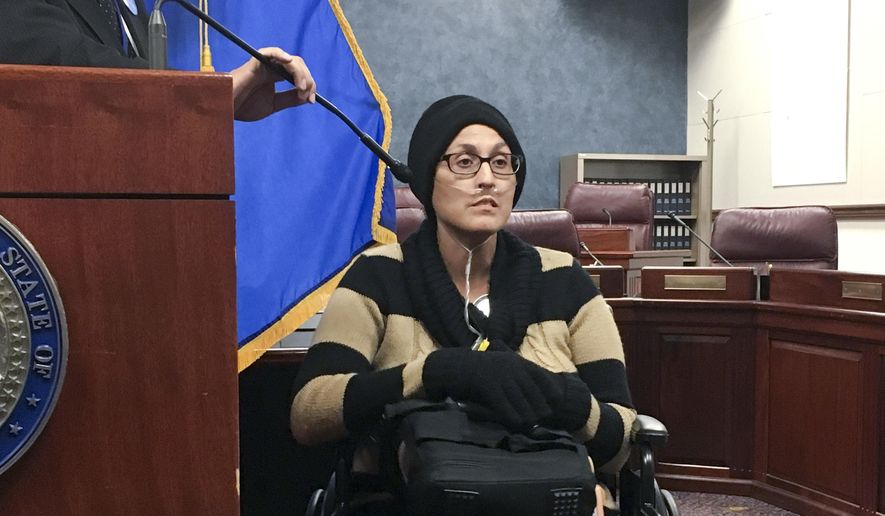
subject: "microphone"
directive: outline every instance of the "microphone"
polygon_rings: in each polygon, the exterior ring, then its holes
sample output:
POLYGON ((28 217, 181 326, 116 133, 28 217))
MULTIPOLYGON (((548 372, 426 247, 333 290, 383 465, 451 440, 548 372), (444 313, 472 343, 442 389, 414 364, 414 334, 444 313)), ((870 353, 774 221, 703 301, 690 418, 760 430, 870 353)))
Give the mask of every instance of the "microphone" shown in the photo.
POLYGON ((596 257, 590 250, 586 244, 582 241, 578 241, 581 248, 595 260, 594 264, 592 265, 596 266, 598 265, 600 266, 604 266, 603 262, 596 257))
POLYGON ((612 224, 612 215, 610 211, 606 208, 602 208, 602 212, 608 216, 608 225, 611 226, 612 224))
POLYGON ((162 70, 167 69, 167 25, 160 9, 161 5, 165 0, 156 0, 154 7, 149 19, 148 28, 148 53, 149 69, 162 70))
POLYGON ((725 258, 714 248, 710 244, 705 241, 689 226, 679 217, 672 211, 669 211, 665 214, 671 219, 687 229, 691 235, 692 235, 707 248, 711 251, 720 259, 730 267, 734 267, 734 265, 725 258))
MULTIPOLYGON (((388 153, 370 136, 361 129, 332 103, 318 93, 315 95, 317 103, 333 113, 349 127, 359 138, 362 143, 387 165, 393 175, 400 181, 404 183, 409 183, 413 175, 407 165, 395 159, 388 153)), ((252 56, 279 76, 297 88, 292 77, 283 66, 262 54, 213 18, 185 0, 169 0, 181 6, 186 10, 203 21, 252 56)), ((156 0, 153 11, 150 16, 148 29, 149 37, 148 45, 149 51, 148 56, 150 69, 166 69, 167 63, 167 32, 166 23, 161 11, 162 6, 166 0, 156 0)))

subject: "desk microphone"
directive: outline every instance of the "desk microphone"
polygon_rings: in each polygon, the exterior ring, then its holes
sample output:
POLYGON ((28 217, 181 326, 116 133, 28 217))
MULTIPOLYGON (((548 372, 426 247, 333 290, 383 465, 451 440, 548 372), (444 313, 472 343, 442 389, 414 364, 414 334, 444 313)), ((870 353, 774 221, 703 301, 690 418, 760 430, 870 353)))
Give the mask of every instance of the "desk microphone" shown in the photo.
POLYGON ((711 251, 720 259, 730 267, 734 267, 734 265, 726 259, 714 248, 710 244, 705 241, 689 226, 679 217, 672 211, 668 211, 666 214, 668 217, 687 229, 691 235, 692 235, 707 248, 711 251))
MULTIPOLYGON (((412 173, 407 165, 395 159, 388 153, 370 136, 361 129, 332 103, 317 93, 315 97, 318 104, 322 106, 334 114, 346 124, 372 152, 388 166, 392 174, 401 182, 409 183, 412 177, 412 173)), ((283 66, 262 54, 213 18, 185 0, 169 0, 178 4, 211 27, 255 58, 283 79, 295 86, 293 79, 283 66)), ((167 29, 165 20, 160 9, 166 0, 156 0, 149 22, 148 58, 150 69, 167 69, 167 29)))
POLYGON ((608 225, 611 226, 612 224, 612 215, 610 211, 606 208, 602 208, 602 210, 601 211, 608 216, 608 225))
POLYGON ((604 266, 603 262, 596 257, 590 250, 586 244, 582 241, 580 241, 579 244, 582 249, 594 259, 594 266, 604 266))

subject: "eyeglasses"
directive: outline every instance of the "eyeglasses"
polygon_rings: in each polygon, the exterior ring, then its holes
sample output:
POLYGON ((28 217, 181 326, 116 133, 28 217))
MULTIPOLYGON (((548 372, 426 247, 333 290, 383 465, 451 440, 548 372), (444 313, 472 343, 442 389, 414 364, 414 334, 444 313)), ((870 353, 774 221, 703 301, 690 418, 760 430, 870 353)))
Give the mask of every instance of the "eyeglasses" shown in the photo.
POLYGON ((482 157, 472 153, 464 152, 446 154, 441 156, 440 160, 445 162, 452 173, 458 175, 471 177, 476 175, 483 163, 488 163, 490 168, 494 175, 499 176, 510 176, 515 174, 520 168, 522 161, 522 156, 515 154, 508 154, 504 153, 498 154, 488 157, 482 157))

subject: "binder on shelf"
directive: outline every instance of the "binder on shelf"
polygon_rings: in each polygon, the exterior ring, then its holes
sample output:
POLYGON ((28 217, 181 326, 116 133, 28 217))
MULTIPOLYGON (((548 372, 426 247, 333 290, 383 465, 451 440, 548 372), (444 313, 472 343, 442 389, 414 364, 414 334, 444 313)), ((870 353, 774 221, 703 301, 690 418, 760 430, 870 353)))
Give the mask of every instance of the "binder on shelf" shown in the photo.
POLYGON ((685 188, 686 203, 685 204, 686 210, 685 214, 691 215, 693 212, 692 200, 691 189, 691 181, 686 181, 685 188))
POLYGON ((655 194, 655 214, 659 215, 663 214, 663 193, 660 181, 654 181, 654 186, 653 190, 655 194))
POLYGON ((684 214, 684 204, 684 184, 682 181, 678 181, 675 183, 676 189, 676 207, 675 211, 679 214, 684 214))

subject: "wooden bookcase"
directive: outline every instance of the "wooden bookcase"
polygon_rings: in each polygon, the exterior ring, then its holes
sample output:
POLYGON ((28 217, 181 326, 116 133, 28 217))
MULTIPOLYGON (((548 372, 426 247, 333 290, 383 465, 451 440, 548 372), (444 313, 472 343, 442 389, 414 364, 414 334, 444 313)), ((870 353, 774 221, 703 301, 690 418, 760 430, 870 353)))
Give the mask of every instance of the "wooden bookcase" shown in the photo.
MULTIPOLYGON (((560 206, 564 205, 566 195, 571 185, 576 182, 592 181, 593 179, 623 181, 651 182, 680 181, 690 183, 691 212, 678 215, 696 232, 709 243, 712 226, 712 183, 706 156, 579 153, 560 157, 560 206)), ((685 263, 704 266, 709 264, 709 252, 692 236, 690 249, 686 249, 685 263)), ((667 215, 657 214, 654 219, 662 224, 671 222, 667 215)))

